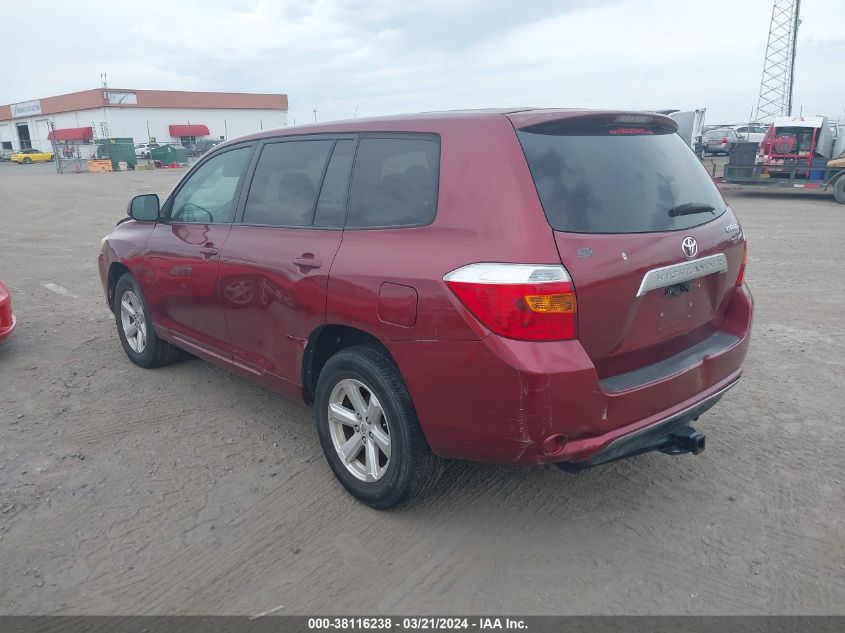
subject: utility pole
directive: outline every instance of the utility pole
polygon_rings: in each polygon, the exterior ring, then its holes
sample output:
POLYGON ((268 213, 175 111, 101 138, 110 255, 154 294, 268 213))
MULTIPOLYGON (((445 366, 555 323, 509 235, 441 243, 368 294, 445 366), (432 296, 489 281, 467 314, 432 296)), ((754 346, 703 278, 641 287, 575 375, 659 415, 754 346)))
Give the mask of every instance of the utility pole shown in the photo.
POLYGON ((795 60, 800 7, 800 0, 774 0, 758 100, 756 117, 757 121, 770 120, 777 116, 792 115, 795 60))
POLYGON ((317 111, 316 107, 313 111, 314 115, 314 122, 317 123, 317 111))

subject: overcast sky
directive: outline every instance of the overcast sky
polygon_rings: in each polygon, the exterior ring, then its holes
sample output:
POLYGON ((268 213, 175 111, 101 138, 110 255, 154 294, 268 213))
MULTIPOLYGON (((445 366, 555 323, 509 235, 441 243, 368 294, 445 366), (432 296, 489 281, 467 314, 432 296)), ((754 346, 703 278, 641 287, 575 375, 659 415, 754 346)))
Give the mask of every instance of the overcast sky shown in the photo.
MULTIPOLYGON (((3 60, 0 64, 0 103, 10 103, 98 87, 100 73, 106 71, 110 88, 277 92, 290 95, 290 123, 322 120, 393 113, 472 107, 536 106, 653 109, 707 107, 707 122, 743 121, 756 104, 772 0, 519 0, 362 0, 358 1, 152 0, 117 2, 27 0, 3 6, 3 60)), ((845 118, 845 0, 804 0, 796 70, 795 102, 804 112, 845 118)))

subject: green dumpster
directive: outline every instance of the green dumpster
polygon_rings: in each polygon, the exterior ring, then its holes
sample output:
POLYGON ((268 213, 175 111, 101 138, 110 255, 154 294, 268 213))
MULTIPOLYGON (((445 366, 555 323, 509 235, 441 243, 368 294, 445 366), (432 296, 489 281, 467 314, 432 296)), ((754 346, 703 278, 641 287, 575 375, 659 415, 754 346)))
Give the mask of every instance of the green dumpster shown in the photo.
POLYGON ((167 144, 153 149, 151 152, 151 159, 165 164, 180 163, 180 164, 187 163, 187 149, 181 146, 176 146, 167 144))
POLYGON ((137 163, 137 158, 134 151, 134 142, 133 138, 111 138, 98 141, 98 157, 111 160, 113 170, 118 171, 120 162, 125 162, 128 168, 133 169, 137 163))

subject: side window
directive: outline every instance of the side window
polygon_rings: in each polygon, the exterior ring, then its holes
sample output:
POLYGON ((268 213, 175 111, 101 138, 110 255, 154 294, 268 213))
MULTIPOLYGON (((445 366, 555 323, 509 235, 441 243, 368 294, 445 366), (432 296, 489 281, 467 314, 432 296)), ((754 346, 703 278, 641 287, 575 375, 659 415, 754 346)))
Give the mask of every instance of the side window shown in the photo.
POLYGON ((349 175, 351 170, 355 147, 355 142, 351 140, 340 140, 335 145, 322 185, 315 215, 314 226, 343 228, 349 182, 349 175))
POLYGON ((243 222, 249 224, 280 226, 310 226, 313 222, 319 185, 333 145, 331 140, 293 141, 266 144, 263 149, 254 174, 245 206, 243 222))
POLYGON ((425 225, 432 221, 436 210, 440 146, 436 137, 421 136, 417 138, 365 138, 360 141, 350 190, 346 227, 388 227, 425 225))
POLYGON ((232 221, 234 212, 233 198, 251 152, 252 147, 243 147, 222 153, 203 163, 189 178, 174 197, 170 217, 172 222, 197 223, 226 223, 232 221))
POLYGON ((741 127, 736 129, 736 132, 741 133, 746 133, 752 130, 748 127, 741 127))

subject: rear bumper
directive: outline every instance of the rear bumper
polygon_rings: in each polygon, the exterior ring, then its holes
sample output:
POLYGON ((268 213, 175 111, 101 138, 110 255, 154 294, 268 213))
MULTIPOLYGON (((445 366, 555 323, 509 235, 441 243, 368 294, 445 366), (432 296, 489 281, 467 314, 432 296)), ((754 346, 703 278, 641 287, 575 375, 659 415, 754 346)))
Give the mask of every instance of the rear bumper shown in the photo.
POLYGON ((408 387, 429 445, 440 456, 503 463, 603 462, 635 437, 666 425, 685 424, 711 407, 738 380, 750 340, 752 300, 746 287, 737 289, 721 329, 713 335, 723 346, 701 346, 611 383, 599 378, 590 358, 577 341, 534 343, 489 336, 479 341, 419 341, 386 343, 397 362, 408 387))
MULTIPOLYGON (((739 380, 738 376, 733 380, 699 401, 663 419, 634 431, 615 436, 600 450, 591 454, 587 459, 572 462, 566 461, 557 463, 565 470, 578 471, 657 449, 663 439, 676 430, 689 425, 716 404, 728 390, 735 386, 739 380)), ((571 446, 574 452, 589 452, 589 447, 579 447, 571 446)))

